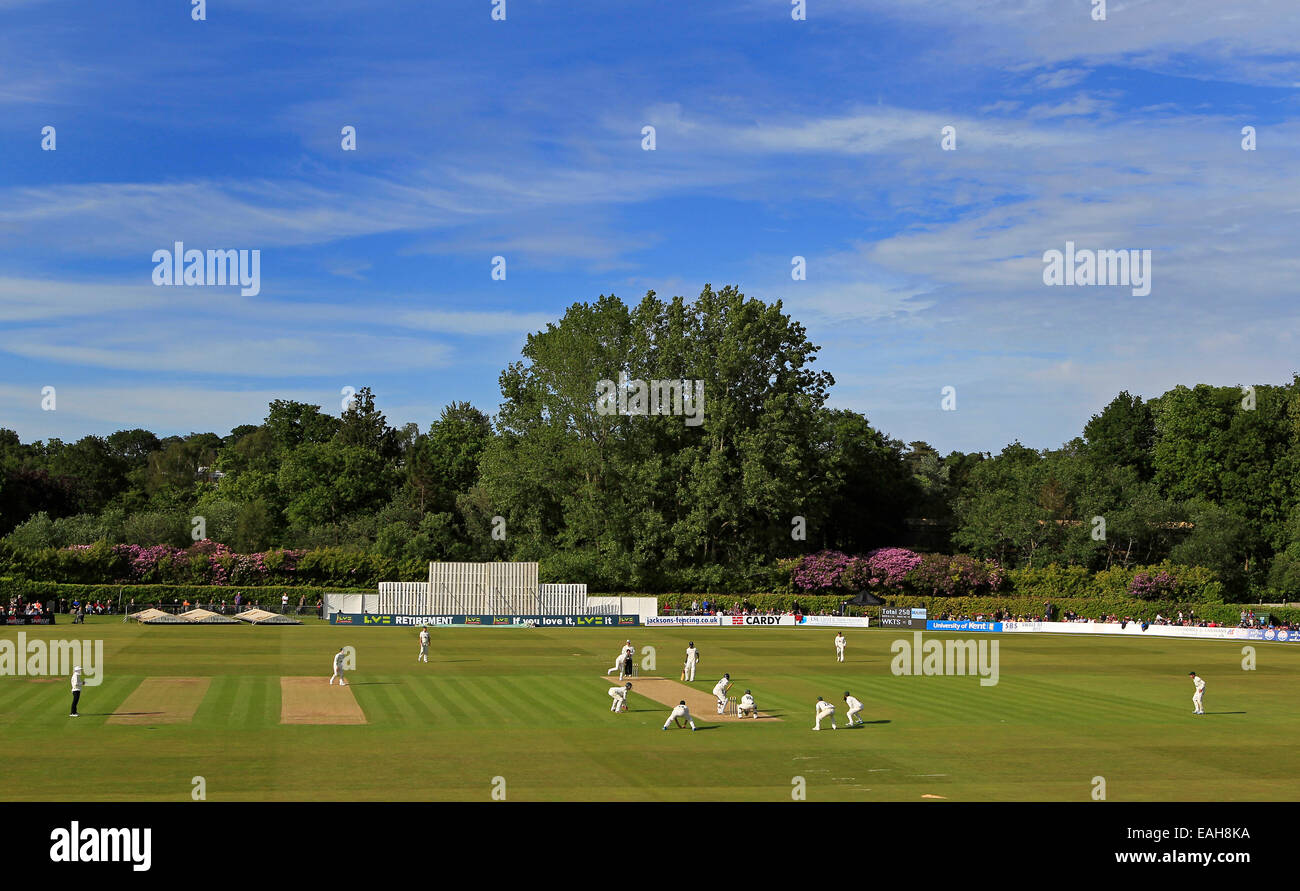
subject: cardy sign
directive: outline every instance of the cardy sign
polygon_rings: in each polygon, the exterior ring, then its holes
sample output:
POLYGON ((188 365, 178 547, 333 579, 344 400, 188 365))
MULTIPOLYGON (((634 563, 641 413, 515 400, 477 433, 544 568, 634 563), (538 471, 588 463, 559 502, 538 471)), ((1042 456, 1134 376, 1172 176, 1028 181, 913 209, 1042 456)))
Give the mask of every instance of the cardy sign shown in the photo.
POLYGON ((796 624, 795 617, 791 615, 746 615, 742 616, 718 616, 718 624, 725 627, 752 626, 770 626, 787 625, 792 626, 796 624))

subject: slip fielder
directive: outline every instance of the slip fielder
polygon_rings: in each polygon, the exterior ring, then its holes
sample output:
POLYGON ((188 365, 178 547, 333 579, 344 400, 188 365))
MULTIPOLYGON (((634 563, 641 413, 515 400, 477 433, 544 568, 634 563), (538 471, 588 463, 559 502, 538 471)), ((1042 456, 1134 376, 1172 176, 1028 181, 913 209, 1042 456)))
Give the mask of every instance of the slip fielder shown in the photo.
POLYGON ((1198 715, 1204 715, 1203 706, 1203 696, 1206 682, 1193 671, 1188 674, 1193 680, 1195 691, 1193 697, 1194 710, 1193 714, 1198 715))
POLYGON ((332 686, 335 679, 338 678, 340 686, 347 685, 343 673, 345 647, 340 649, 333 659, 333 673, 329 682, 332 686))
POLYGON ((622 687, 610 687, 607 694, 612 698, 611 712, 627 711, 626 695, 632 688, 632 683, 628 682, 622 687))
POLYGON ((862 719, 855 717, 863 710, 863 704, 855 697, 851 695, 849 691, 845 691, 843 699, 847 706, 848 726, 861 725, 865 723, 862 719))
POLYGON ((674 707, 668 719, 661 729, 666 731, 671 723, 675 723, 679 729, 684 727, 680 720, 684 719, 688 722, 692 731, 696 731, 696 726, 684 700, 681 700, 678 705, 674 707))
POLYGON ((422 627, 419 636, 420 651, 417 657, 417 662, 422 661, 428 663, 428 658, 427 654, 430 637, 427 627, 422 627))
POLYGON ((727 690, 731 684, 729 673, 725 673, 723 677, 718 681, 712 691, 717 700, 717 710, 718 714, 723 714, 727 700, 727 690))
POLYGON ((835 707, 821 697, 818 697, 816 704, 816 722, 813 730, 821 730, 821 723, 823 719, 829 717, 831 721, 831 726, 833 730, 837 729, 834 719, 835 707))
POLYGON ((845 662, 845 653, 846 639, 842 631, 835 636, 835 644, 838 662, 845 662))

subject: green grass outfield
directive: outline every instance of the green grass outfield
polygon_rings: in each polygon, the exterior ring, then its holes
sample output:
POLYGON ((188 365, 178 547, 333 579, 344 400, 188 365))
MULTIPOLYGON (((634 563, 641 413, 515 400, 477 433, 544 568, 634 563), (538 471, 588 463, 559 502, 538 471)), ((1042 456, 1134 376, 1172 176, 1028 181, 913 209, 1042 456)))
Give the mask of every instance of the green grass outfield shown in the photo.
POLYGON ((892 640, 912 638, 910 632, 848 629, 848 662, 835 662, 831 628, 433 629, 429 664, 416 664, 417 628, 353 627, 139 626, 105 618, 80 626, 5 628, 0 637, 103 639, 106 664, 104 684, 84 690, 79 719, 68 719, 69 683, 0 676, 0 800, 190 800, 193 777, 205 778, 208 801, 491 800, 494 777, 503 777, 508 801, 789 801, 795 776, 805 778, 808 801, 916 801, 929 794, 957 801, 1090 800, 1094 777, 1104 777, 1108 801, 1300 800, 1300 645, 1255 642, 1257 669, 1243 671, 1241 642, 1028 635, 925 634, 927 639, 986 639, 1000 642, 999 684, 981 688, 976 677, 895 677, 890 670, 892 640), (711 713, 696 716, 702 732, 660 731, 668 707, 633 694, 630 713, 611 714, 602 675, 629 633, 636 647, 656 646, 659 676, 677 678, 686 641, 693 638, 703 653, 696 687, 707 692, 723 670, 782 721, 714 723, 711 713), (345 643, 358 651, 351 687, 368 725, 280 725, 280 676, 329 675, 332 655, 345 643), (129 726, 108 723, 108 716, 148 677, 211 677, 211 683, 190 723, 129 726), (819 694, 837 704, 839 731, 812 733, 812 704, 819 694), (841 696, 847 688, 866 703, 867 727, 845 731, 841 696), (1207 678, 1206 717, 1192 717, 1190 669, 1207 678))

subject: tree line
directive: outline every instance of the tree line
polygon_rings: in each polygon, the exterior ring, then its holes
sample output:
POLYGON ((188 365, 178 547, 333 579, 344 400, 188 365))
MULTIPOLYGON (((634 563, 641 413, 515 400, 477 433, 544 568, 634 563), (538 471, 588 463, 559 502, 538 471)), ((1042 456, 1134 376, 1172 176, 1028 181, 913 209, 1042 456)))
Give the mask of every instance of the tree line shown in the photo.
POLYGON ((6 547, 30 550, 105 542, 186 547, 199 532, 241 554, 288 548, 362 551, 396 560, 539 560, 552 578, 588 583, 595 591, 761 591, 777 561, 825 550, 860 553, 894 545, 996 561, 1009 569, 1063 565, 1094 570, 1171 562, 1211 569, 1233 595, 1294 592, 1300 585, 1300 375, 1282 386, 1180 386, 1148 401, 1122 392, 1059 449, 1035 450, 1013 441, 998 453, 942 453, 924 441, 904 443, 874 428, 862 413, 827 407, 834 376, 815 367, 819 349, 782 307, 707 286, 694 301, 651 293, 632 306, 611 295, 570 306, 559 320, 528 336, 520 359, 500 372, 501 403, 493 416, 463 401, 449 405, 427 425, 391 426, 365 387, 338 418, 301 401, 273 400, 261 422, 218 433, 160 437, 147 430, 23 443, 14 431, 0 428, 0 534, 6 547), (597 383, 627 379, 702 381, 702 424, 685 424, 681 416, 651 414, 656 400, 626 391, 626 411, 600 410, 597 383))

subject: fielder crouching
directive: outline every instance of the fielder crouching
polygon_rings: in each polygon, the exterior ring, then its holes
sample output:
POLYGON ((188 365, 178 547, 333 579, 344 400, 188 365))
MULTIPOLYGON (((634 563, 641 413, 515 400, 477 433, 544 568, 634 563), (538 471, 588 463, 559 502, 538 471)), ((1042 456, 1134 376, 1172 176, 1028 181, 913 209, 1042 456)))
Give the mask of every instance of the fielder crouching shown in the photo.
POLYGON ((629 682, 621 687, 612 687, 608 689, 608 694, 612 699, 611 711, 615 712, 626 711, 627 707, 626 697, 632 688, 632 684, 629 682))
POLYGON ((692 731, 696 731, 696 726, 694 721, 684 700, 675 706, 670 714, 668 719, 663 726, 661 730, 667 730, 670 723, 675 723, 679 730, 685 726, 681 722, 683 719, 688 722, 692 731))
POLYGON ((831 722, 831 726, 833 730, 837 729, 834 719, 835 712, 835 708, 831 703, 824 701, 823 697, 818 697, 816 704, 816 722, 813 730, 821 730, 821 723, 824 718, 830 718, 831 722))
POLYGON ((848 722, 848 726, 861 725, 865 723, 860 717, 857 717, 863 708, 863 704, 855 697, 851 695, 849 691, 845 691, 843 699, 848 709, 847 714, 848 722))
POLYGON ((737 706, 737 717, 742 718, 748 716, 757 719, 757 713, 756 704, 750 690, 746 690, 740 700, 737 706))

